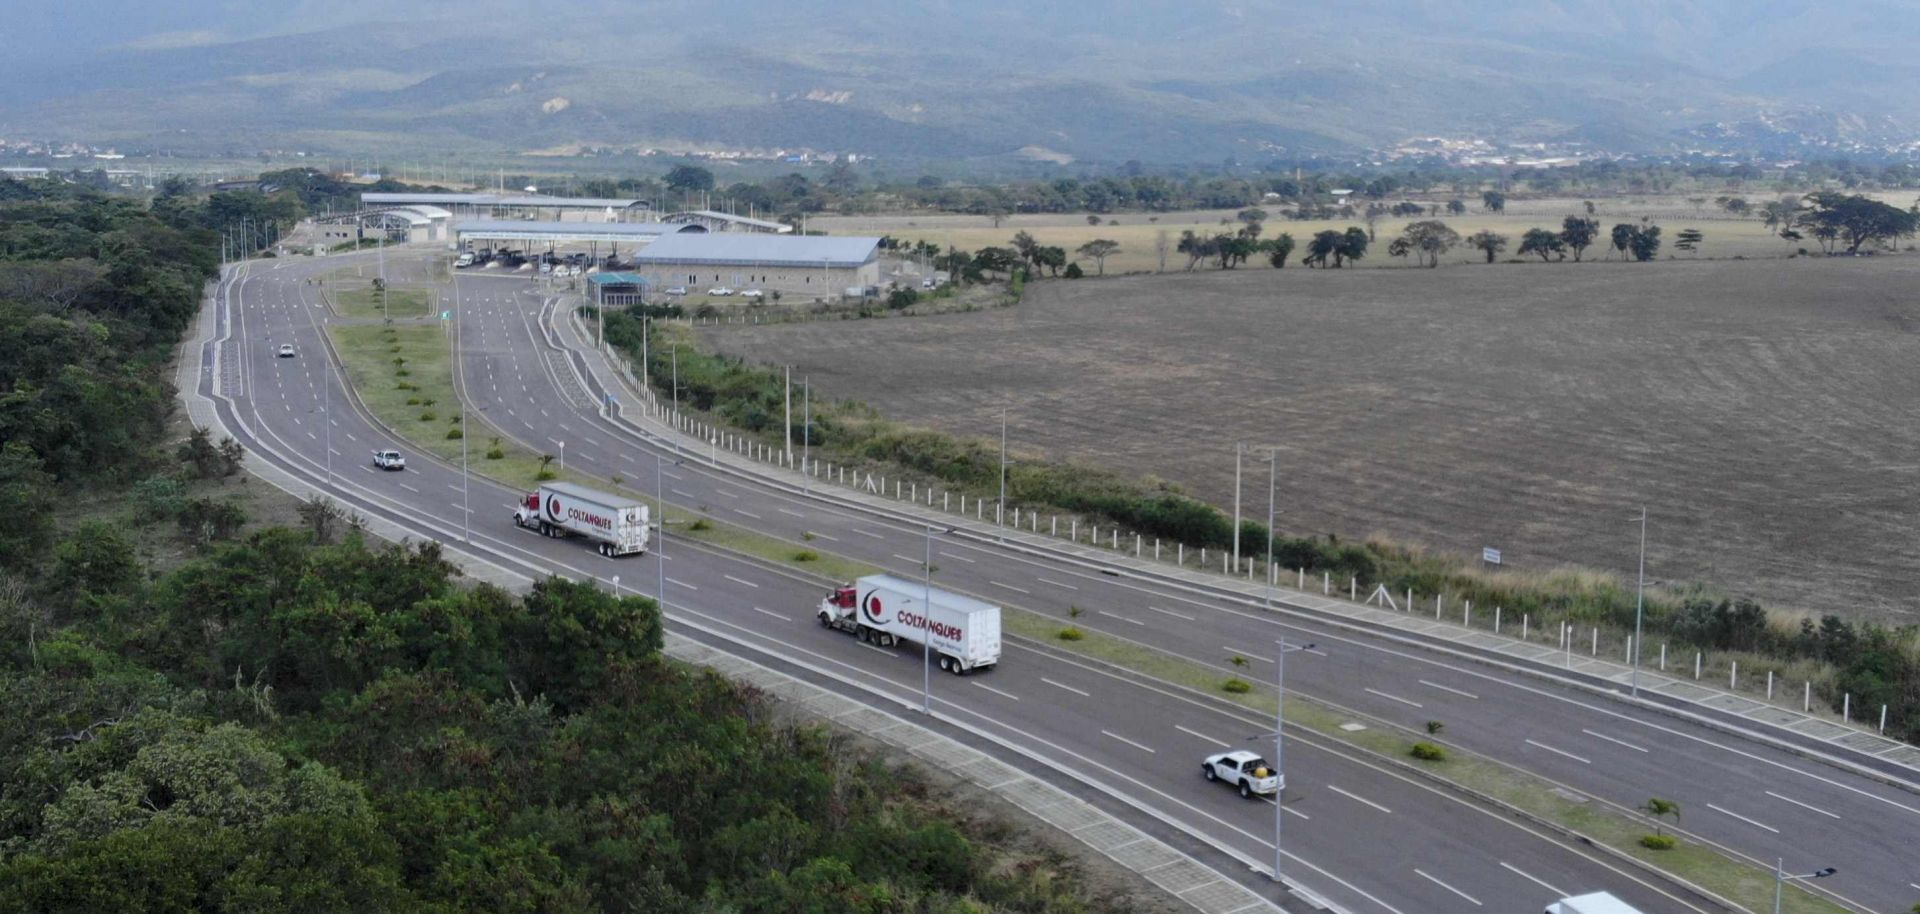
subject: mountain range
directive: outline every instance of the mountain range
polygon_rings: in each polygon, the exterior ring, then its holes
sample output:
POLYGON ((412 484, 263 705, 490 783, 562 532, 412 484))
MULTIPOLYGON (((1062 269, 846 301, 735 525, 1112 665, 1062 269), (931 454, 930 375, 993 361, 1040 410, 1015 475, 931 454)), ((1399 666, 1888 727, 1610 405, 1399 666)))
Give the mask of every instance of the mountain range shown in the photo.
POLYGON ((276 0, 160 8, 127 0, 75 0, 61 16, 17 18, 0 38, 0 138, 57 139, 195 154, 297 148, 329 155, 479 149, 503 154, 603 149, 832 151, 898 159, 1050 158, 1177 163, 1364 154, 1420 136, 1641 153, 1893 149, 1920 141, 1920 96, 1908 91, 1920 69, 1903 51, 1920 39, 1920 21, 1905 2, 1869 0, 1829 7, 1782 0, 1535 0, 1358 0, 1340 5, 1283 0, 952 2, 708 0, 549 0, 546 4, 276 0))

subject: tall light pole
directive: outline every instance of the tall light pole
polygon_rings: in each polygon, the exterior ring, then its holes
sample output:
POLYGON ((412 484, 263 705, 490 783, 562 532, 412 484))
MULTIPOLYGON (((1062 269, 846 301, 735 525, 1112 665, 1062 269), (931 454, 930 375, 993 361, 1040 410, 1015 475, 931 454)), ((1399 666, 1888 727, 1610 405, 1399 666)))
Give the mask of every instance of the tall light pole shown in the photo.
POLYGON ((1273 601, 1273 589, 1275 577, 1273 569, 1273 556, 1275 513, 1275 467, 1277 463, 1277 449, 1270 449, 1268 453, 1269 471, 1269 512, 1267 518, 1267 537, 1266 562, 1267 566, 1266 583, 1266 608, 1271 613, 1273 601))
POLYGON ((808 470, 810 459, 811 416, 810 403, 810 376, 803 376, 803 451, 800 469, 803 479, 803 492, 810 494, 810 477, 808 470))
POLYGON ((999 460, 999 500, 996 520, 997 524, 1004 525, 1005 516, 1007 459, 1006 455, 1007 445, 1007 408, 1003 405, 1002 416, 1002 429, 999 460))
MULTIPOLYGON (((677 379, 677 342, 671 350, 672 376, 672 408, 673 422, 678 423, 678 397, 679 387, 677 379)), ((676 432, 672 437, 676 459, 678 459, 680 451, 679 436, 676 432)))
POLYGON ((1273 880, 1280 883, 1282 870, 1283 802, 1285 775, 1283 761, 1284 737, 1284 658, 1290 652, 1314 649, 1315 644, 1293 645, 1282 639, 1276 642, 1277 648, 1275 659, 1276 671, 1276 709, 1274 741, 1275 754, 1274 767, 1279 777, 1279 786, 1274 799, 1275 804, 1273 880))
POLYGON ((1236 442, 1235 447, 1235 475, 1232 541, 1233 545, 1231 570, 1236 571, 1241 552, 1241 500, 1242 456, 1245 448, 1244 444, 1236 442))
MULTIPOLYGON (((469 496, 469 486, 470 476, 468 431, 470 427, 466 421, 466 407, 463 406, 459 415, 459 424, 462 446, 462 504, 463 536, 466 542, 471 542, 471 516, 469 496)), ((454 297, 453 321, 455 338, 453 371, 457 377, 463 373, 462 348, 462 320, 460 292, 457 272, 452 278, 454 297)))
POLYGON ((1775 872, 1776 880, 1776 889, 1773 908, 1774 914, 1781 914, 1784 883, 1791 881, 1802 881, 1828 877, 1837 873, 1837 868, 1831 867, 1826 867, 1811 873, 1796 875, 1788 875, 1783 872, 1784 859, 1778 858, 1775 872))
MULTIPOLYGON (((923 621, 922 641, 923 647, 923 712, 931 717, 930 694, 931 666, 931 582, 934 527, 928 524, 925 528, 925 563, 923 567, 923 605, 921 614, 923 621)), ((951 533, 954 528, 949 528, 941 533, 951 533)))
POLYGON ((665 511, 663 475, 664 454, 656 454, 656 505, 657 515, 654 522, 654 547, 658 573, 657 590, 659 610, 663 615, 666 611, 664 566, 664 533, 665 511))
POLYGON ((1631 695, 1637 698, 1641 663, 1643 617, 1644 613, 1645 564, 1647 526, 1647 508, 1643 505, 1639 518, 1640 528, 1640 544, 1634 637, 1632 654, 1631 695))

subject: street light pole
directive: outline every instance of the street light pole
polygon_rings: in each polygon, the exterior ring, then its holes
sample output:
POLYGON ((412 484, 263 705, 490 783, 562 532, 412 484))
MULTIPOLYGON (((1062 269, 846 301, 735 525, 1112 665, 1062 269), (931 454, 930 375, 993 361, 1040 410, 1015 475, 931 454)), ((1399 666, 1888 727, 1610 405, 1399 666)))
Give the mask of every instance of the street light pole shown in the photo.
POLYGON ((1242 457, 1245 444, 1236 442, 1235 447, 1235 477, 1232 539, 1233 547, 1230 571, 1236 572, 1241 552, 1241 529, 1242 457))
POLYGON ((1777 858, 1775 874, 1776 880, 1776 889, 1773 910, 1774 914, 1781 914, 1784 884, 1789 881, 1802 881, 1829 877, 1837 873, 1837 868, 1831 867, 1825 867, 1809 874, 1793 875, 1786 875, 1783 868, 1784 862, 1783 858, 1777 858))
POLYGON ((1276 682, 1275 753, 1274 766, 1279 778, 1279 786, 1274 799, 1275 804, 1273 880, 1277 883, 1282 881, 1283 800, 1285 785, 1285 774, 1283 760, 1284 737, 1284 659, 1286 654, 1296 651, 1313 649, 1315 644, 1291 645, 1283 639, 1276 642, 1276 682))
MULTIPOLYGON (((928 524, 925 528, 925 563, 923 567, 923 605, 921 611, 923 622, 930 622, 931 608, 931 584, 933 528, 928 524)), ((930 695, 931 661, 930 655, 931 626, 927 625, 922 631, 923 657, 923 713, 931 717, 930 695)))
MULTIPOLYGON (((470 467, 469 460, 468 426, 465 420, 466 407, 462 406, 459 421, 462 445, 462 503, 463 539, 471 544, 471 516, 469 496, 470 467)), ((457 376, 463 371, 462 353, 461 306, 458 278, 456 273, 452 279, 455 296, 453 318, 454 322, 455 348, 454 371, 457 376)))
POLYGON ((808 471, 810 460, 811 416, 810 401, 810 376, 803 376, 803 451, 800 469, 803 479, 803 492, 810 494, 810 476, 808 471))
POLYGON ((1647 527, 1647 508, 1643 505, 1640 515, 1640 543, 1635 622, 1631 680, 1631 695, 1637 698, 1638 692, 1641 662, 1643 620, 1644 610, 1645 562, 1647 527))
POLYGON ((1275 512, 1275 488, 1274 479, 1277 460, 1277 451, 1270 450, 1268 454, 1269 470, 1269 511, 1267 519, 1266 594, 1266 608, 1271 612, 1273 601, 1273 589, 1275 577, 1273 569, 1273 555, 1275 512))
POLYGON ((1006 494, 1006 473, 1007 461, 1006 456, 1007 434, 1007 408, 1003 405, 1002 418, 1002 432, 1000 445, 999 468, 999 502, 996 513, 996 524, 1004 525, 1006 494))

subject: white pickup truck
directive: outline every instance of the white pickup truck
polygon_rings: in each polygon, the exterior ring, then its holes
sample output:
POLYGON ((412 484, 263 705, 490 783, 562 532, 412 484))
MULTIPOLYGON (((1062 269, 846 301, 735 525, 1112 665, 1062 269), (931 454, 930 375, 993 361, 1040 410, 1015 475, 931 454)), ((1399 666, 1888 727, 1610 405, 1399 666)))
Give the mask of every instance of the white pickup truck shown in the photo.
POLYGON ((377 450, 373 452, 372 465, 378 468, 391 471, 405 469, 405 458, 398 450, 377 450))
POLYGON ((1208 756, 1203 764, 1204 775, 1208 781, 1224 782, 1235 786, 1242 797, 1250 798, 1256 795, 1278 795, 1283 786, 1283 779, 1262 757, 1250 751, 1240 750, 1208 756))

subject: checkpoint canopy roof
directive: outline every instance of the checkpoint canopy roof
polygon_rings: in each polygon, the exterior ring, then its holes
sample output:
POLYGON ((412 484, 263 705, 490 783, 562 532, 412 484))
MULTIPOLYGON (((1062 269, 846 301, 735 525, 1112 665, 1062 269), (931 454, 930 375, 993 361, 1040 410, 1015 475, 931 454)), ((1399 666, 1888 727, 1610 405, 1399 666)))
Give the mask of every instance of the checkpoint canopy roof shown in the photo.
POLYGON ((578 198, 541 195, 488 193, 375 192, 360 194, 362 206, 402 205, 423 204, 439 206, 493 206, 539 208, 592 209, 624 209, 644 202, 636 199, 612 198, 578 198))
POLYGON ((636 266, 679 264, 701 264, 717 266, 768 266, 857 268, 876 259, 880 238, 860 236, 800 236, 747 233, 663 234, 633 256, 636 266))
POLYGON ((598 222, 551 222, 516 220, 470 220, 456 224, 455 230, 459 238, 520 241, 575 242, 593 241, 646 243, 663 236, 679 233, 704 234, 708 229, 698 225, 686 224, 598 222))

